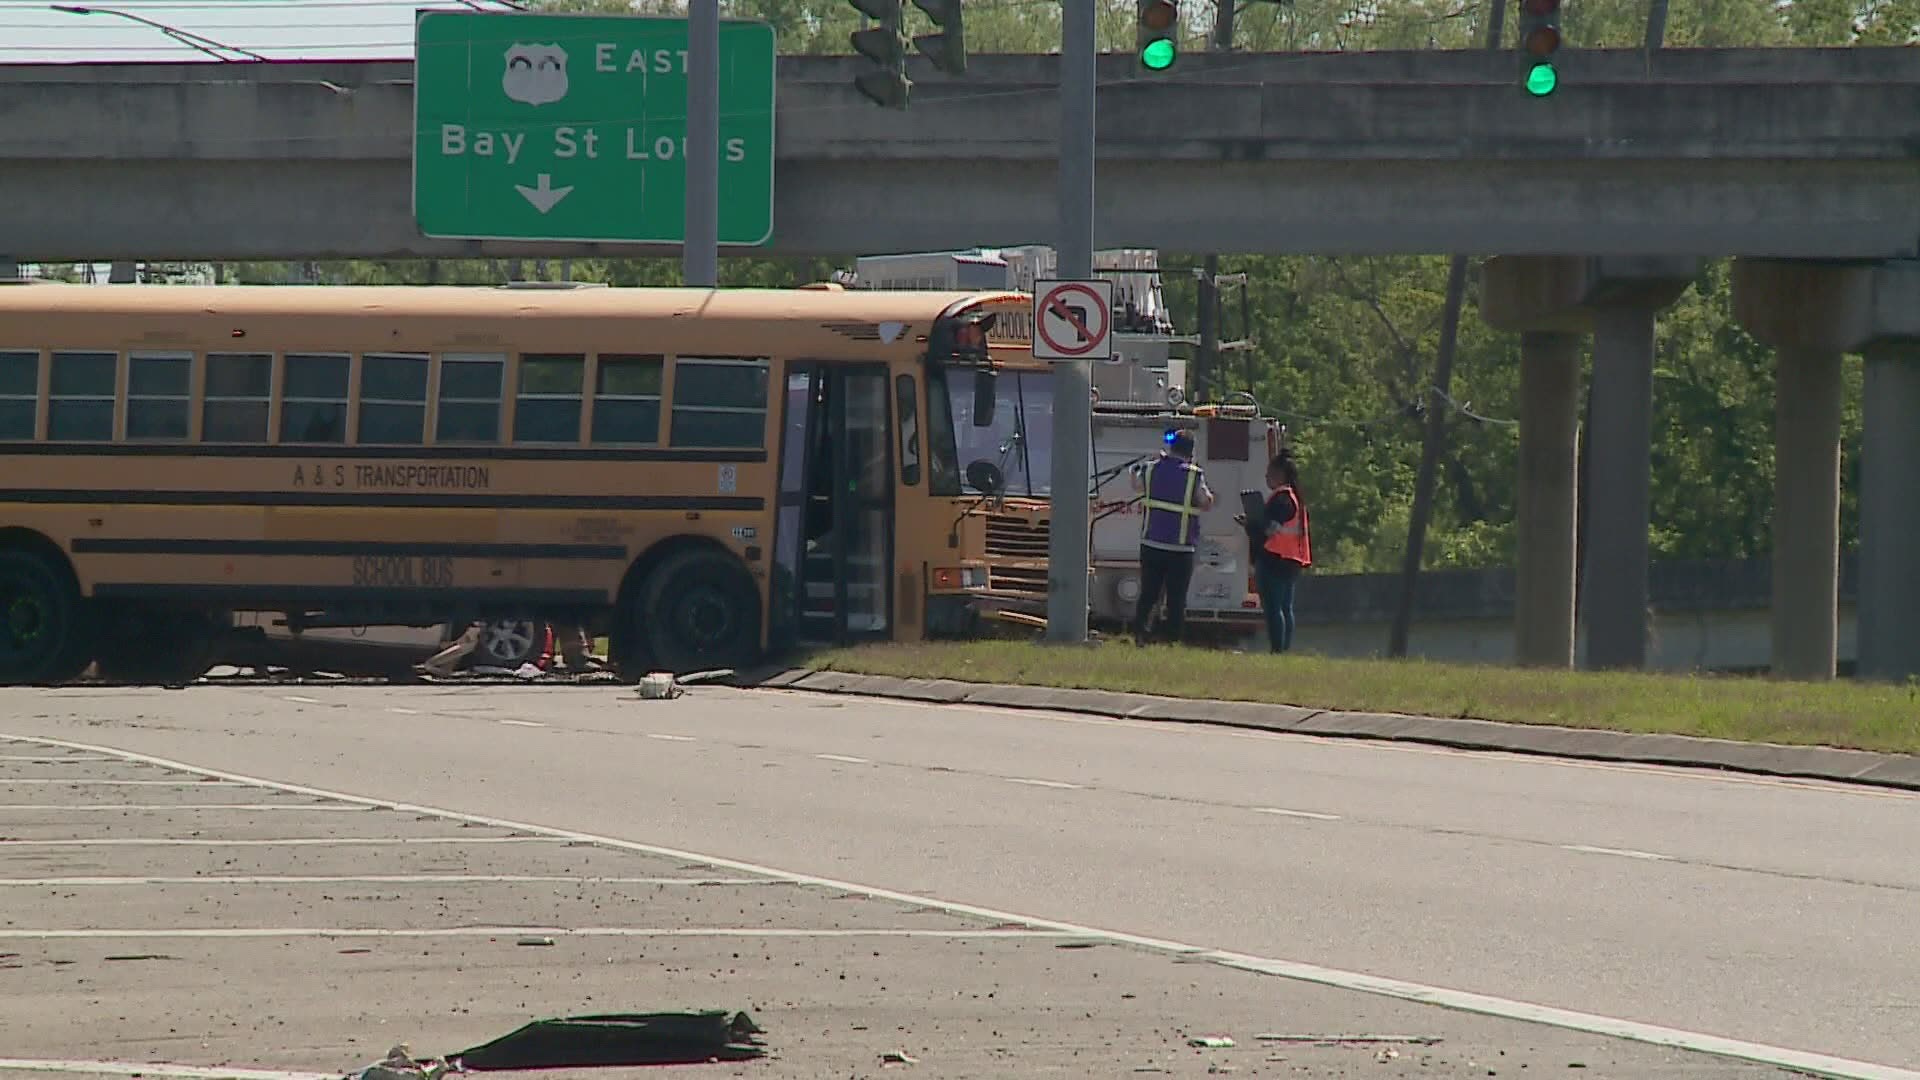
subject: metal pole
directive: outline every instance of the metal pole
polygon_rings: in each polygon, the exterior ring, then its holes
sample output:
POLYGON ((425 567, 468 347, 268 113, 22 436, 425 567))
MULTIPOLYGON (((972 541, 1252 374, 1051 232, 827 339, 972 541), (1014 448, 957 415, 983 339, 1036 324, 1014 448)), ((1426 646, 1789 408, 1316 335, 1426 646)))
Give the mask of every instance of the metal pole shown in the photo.
POLYGON ((1189 400, 1197 402, 1203 399, 1206 388, 1216 383, 1220 386, 1222 397, 1228 390, 1228 381, 1220 370, 1221 365, 1218 292, 1219 258, 1215 253, 1203 257, 1202 271, 1197 283, 1197 327, 1200 339, 1199 360, 1195 370, 1189 373, 1189 400))
MULTIPOLYGON (((1228 389, 1220 349, 1219 255, 1210 253, 1204 256, 1201 277, 1197 288, 1198 330, 1200 338, 1199 361, 1195 371, 1190 374, 1190 400, 1201 401, 1208 386, 1217 383, 1223 397, 1228 389)), ((1211 45, 1215 51, 1230 52, 1233 44, 1235 13, 1234 0, 1216 0, 1215 23, 1211 45)))
POLYGON ((1410 514, 1409 535, 1404 556, 1400 597, 1390 632, 1389 655, 1396 658, 1407 655, 1418 578, 1423 558, 1424 544, 1436 481, 1438 461, 1444 449, 1450 410, 1449 395, 1465 287, 1467 256, 1453 255, 1450 264, 1433 387, 1421 396, 1428 411, 1423 450, 1416 478, 1416 489, 1410 514))
POLYGON ((683 277, 687 286, 711 288, 717 285, 718 211, 718 0, 689 0, 689 42, 687 64, 687 106, 685 218, 683 252, 683 277))
POLYGON ((1668 13, 1668 0, 1651 0, 1645 35, 1645 47, 1649 52, 1663 48, 1665 27, 1668 13))
MULTIPOLYGON (((1090 506, 1091 372, 1088 360, 1055 363, 1055 383, 1047 639, 1058 642, 1083 642, 1087 639, 1090 506)), ((1056 276, 1062 279, 1087 279, 1093 276, 1096 52, 1094 0, 1064 0, 1060 88, 1059 228, 1056 276)))

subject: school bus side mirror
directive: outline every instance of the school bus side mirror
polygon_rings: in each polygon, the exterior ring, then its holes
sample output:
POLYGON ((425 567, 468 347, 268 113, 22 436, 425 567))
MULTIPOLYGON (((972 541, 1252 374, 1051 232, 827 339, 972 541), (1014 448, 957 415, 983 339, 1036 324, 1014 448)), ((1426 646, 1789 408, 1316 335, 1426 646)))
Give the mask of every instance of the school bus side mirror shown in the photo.
POLYGON ((966 468, 966 477, 969 484, 983 495, 990 497, 998 495, 1004 486, 1004 477, 1000 469, 992 462, 982 459, 970 463, 966 468))
POLYGON ((974 375, 972 421, 973 426, 983 428, 992 426, 995 418, 996 397, 996 378, 992 371, 985 369, 978 369, 974 375))

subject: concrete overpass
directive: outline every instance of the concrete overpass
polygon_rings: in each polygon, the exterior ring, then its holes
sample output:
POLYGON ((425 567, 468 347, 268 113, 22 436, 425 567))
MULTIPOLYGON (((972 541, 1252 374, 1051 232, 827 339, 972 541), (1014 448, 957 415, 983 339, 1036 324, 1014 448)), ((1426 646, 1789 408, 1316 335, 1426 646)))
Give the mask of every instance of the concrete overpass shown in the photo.
MULTIPOLYGON (((1541 101, 1522 95, 1510 55, 1475 52, 1188 56, 1177 79, 1135 79, 1130 56, 1104 58, 1100 107, 1100 243, 1245 252, 1698 255, 1883 258, 1920 255, 1920 52, 1903 49, 1572 51, 1559 94, 1541 101)), ((416 237, 410 210, 412 67, 408 62, 256 64, 0 66, 0 253, 17 259, 262 258, 637 254, 647 249, 429 241, 416 237)), ((1043 241, 1054 231, 1055 57, 981 56, 960 81, 917 69, 914 105, 904 113, 879 110, 854 94, 852 58, 785 57, 780 62, 774 253, 842 254, 1043 241)))

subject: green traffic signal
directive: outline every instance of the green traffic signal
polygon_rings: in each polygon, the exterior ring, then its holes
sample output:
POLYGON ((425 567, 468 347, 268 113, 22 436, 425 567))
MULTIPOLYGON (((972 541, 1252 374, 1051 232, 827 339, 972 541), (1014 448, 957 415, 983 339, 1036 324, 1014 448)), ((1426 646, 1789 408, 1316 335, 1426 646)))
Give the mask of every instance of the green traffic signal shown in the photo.
POLYGON ((1149 70, 1160 71, 1170 68, 1176 59, 1176 48, 1172 39, 1162 38, 1147 43, 1142 50, 1140 56, 1142 65, 1149 70))
POLYGON ((1557 88, 1558 80, 1557 71, 1551 63, 1541 62, 1531 66, 1525 80, 1525 88, 1532 96, 1541 97, 1549 95, 1557 88))

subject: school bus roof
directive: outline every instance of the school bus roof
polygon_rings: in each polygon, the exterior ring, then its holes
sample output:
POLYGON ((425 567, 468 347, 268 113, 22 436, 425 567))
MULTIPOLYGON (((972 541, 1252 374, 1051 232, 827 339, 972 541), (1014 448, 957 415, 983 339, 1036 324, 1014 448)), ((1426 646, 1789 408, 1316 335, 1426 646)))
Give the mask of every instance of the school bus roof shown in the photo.
POLYGON ((375 315, 437 319, 714 319, 739 322, 810 320, 863 322, 926 321, 951 310, 979 305, 1031 303, 1024 293, 1006 292, 777 289, 606 288, 520 288, 485 286, 224 286, 74 285, 37 283, 0 286, 0 317, 63 315, 82 316, 297 316, 310 317, 375 315))

